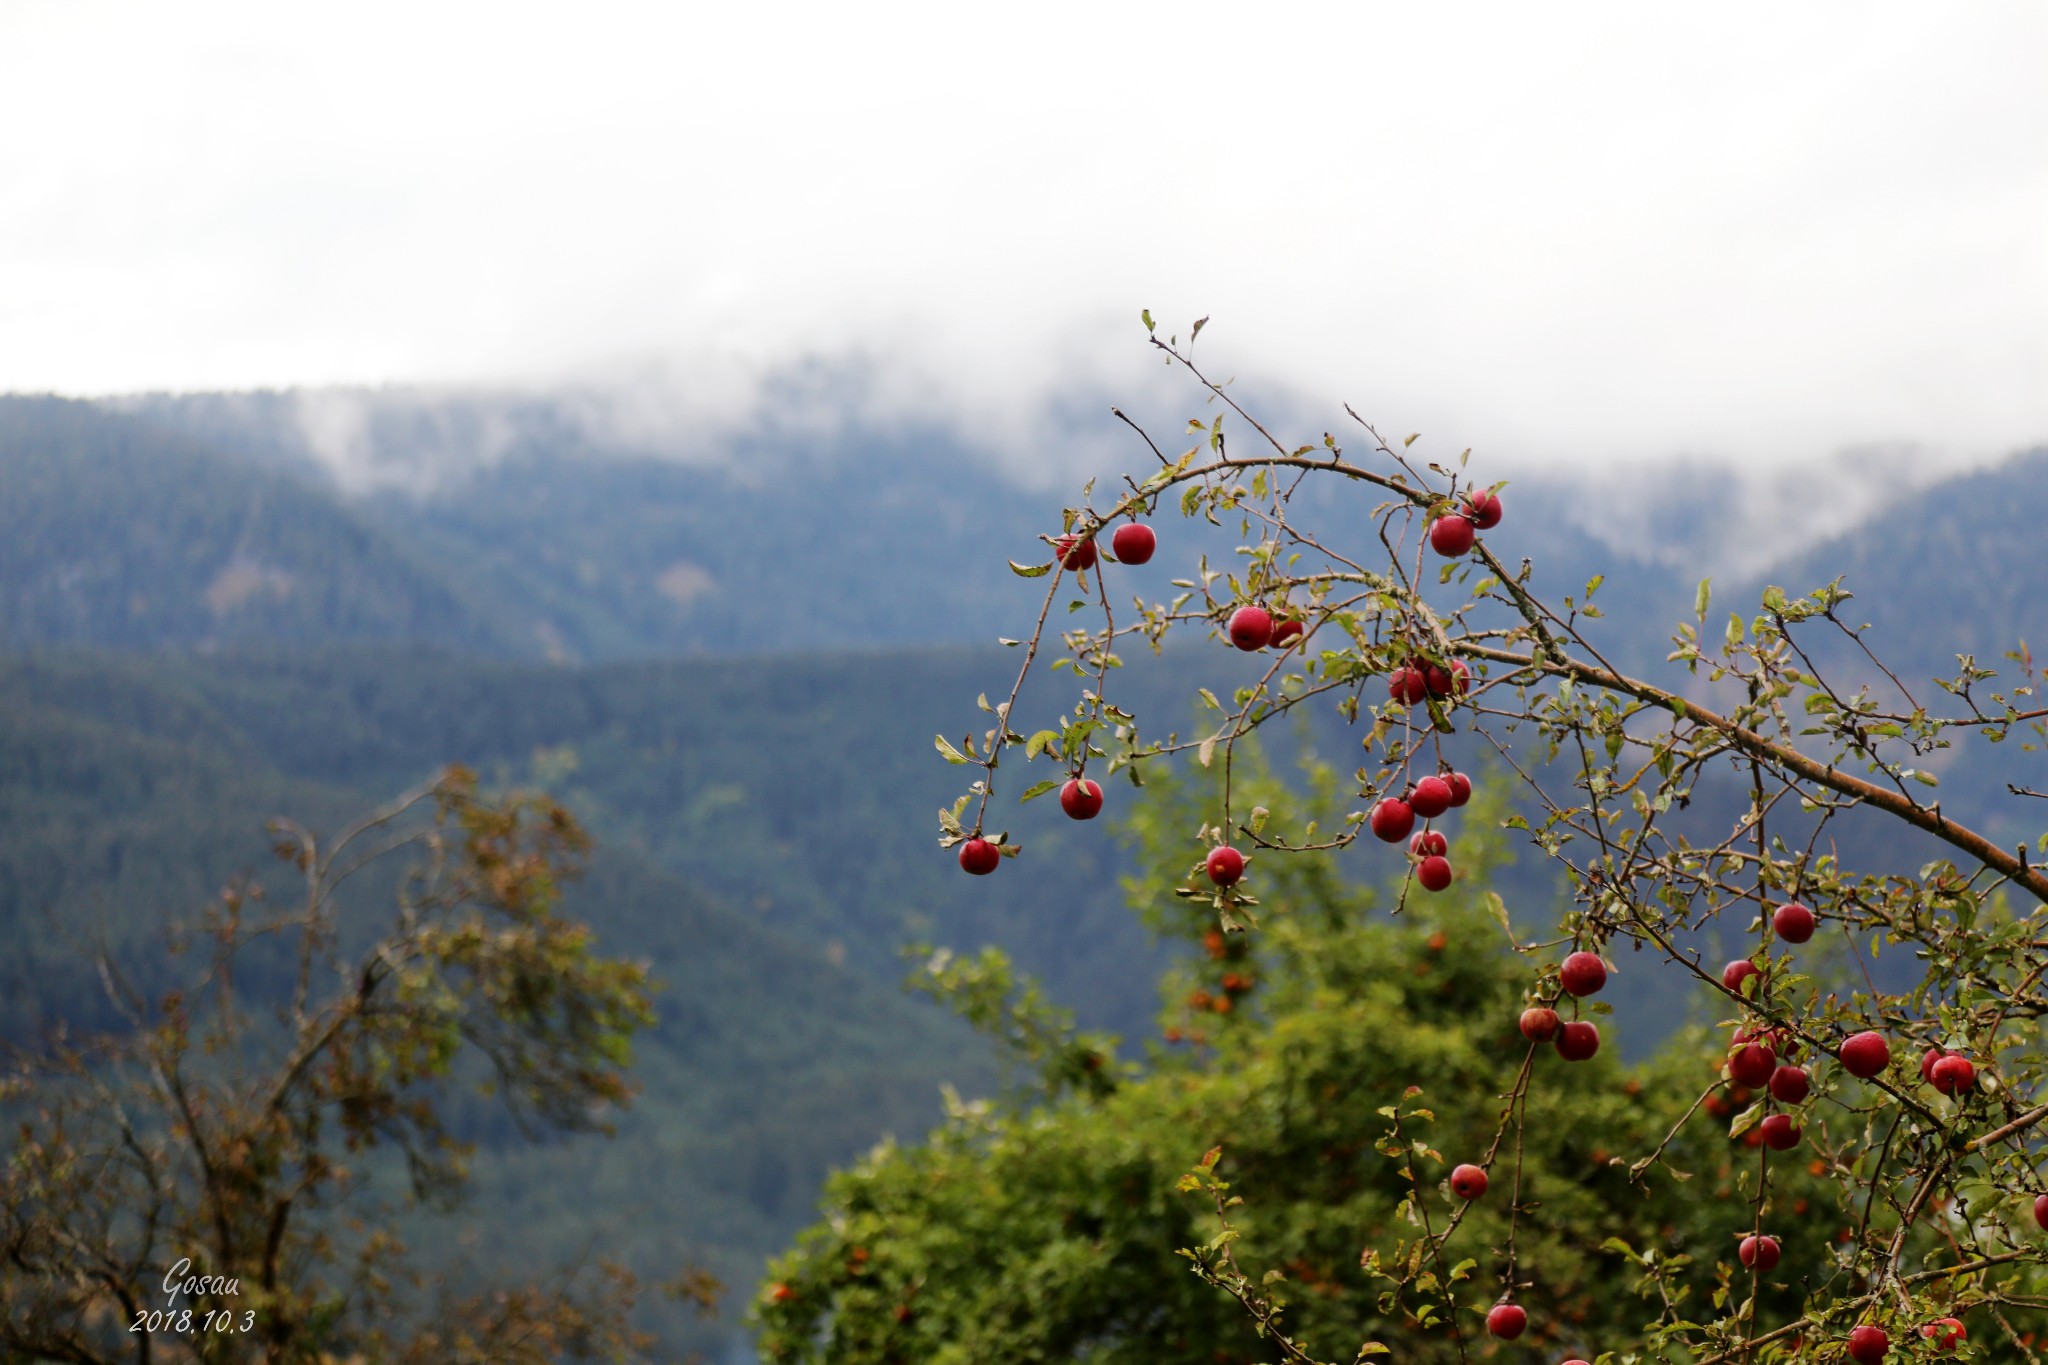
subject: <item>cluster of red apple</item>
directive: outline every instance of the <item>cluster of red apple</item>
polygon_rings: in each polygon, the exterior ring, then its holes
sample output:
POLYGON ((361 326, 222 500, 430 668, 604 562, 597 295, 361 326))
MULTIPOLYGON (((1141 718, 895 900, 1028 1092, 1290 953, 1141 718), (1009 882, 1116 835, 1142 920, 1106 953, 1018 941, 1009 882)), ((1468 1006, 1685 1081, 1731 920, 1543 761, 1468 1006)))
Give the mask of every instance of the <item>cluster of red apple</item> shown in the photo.
POLYGON ((1447 888, 1453 879, 1453 870, 1448 858, 1448 841, 1442 832, 1427 828, 1410 836, 1419 815, 1427 824, 1451 808, 1464 806, 1473 794, 1470 777, 1457 771, 1422 777, 1400 796, 1377 801, 1368 814, 1368 826, 1379 839, 1391 843, 1407 838, 1417 880, 1427 890, 1434 892, 1447 888))
MULTIPOLYGON (((1600 1044, 1599 1030, 1592 1022, 1579 1020, 1563 1021, 1550 1005, 1539 1004, 1525 1009, 1518 1020, 1519 1031, 1532 1043, 1553 1042, 1558 1054, 1567 1061, 1585 1061, 1596 1055, 1600 1044)), ((1596 953, 1580 950, 1568 955, 1560 967, 1559 978, 1562 989, 1576 999, 1595 994, 1606 985, 1608 974, 1606 964, 1596 953)))
MULTIPOLYGON (((1773 1101, 1789 1106, 1805 1101, 1812 1087, 1805 1068, 1778 1060, 1781 1052, 1789 1052, 1793 1041, 1781 1030, 1744 1028, 1734 1034, 1727 1063, 1729 1079, 1740 1086, 1765 1086, 1773 1101)), ((1837 1060, 1850 1075, 1867 1080, 1880 1075, 1892 1062, 1890 1043, 1882 1033, 1867 1029, 1846 1037, 1836 1049, 1837 1060)), ((1947 1096, 1962 1093, 1975 1083, 1974 1065, 1962 1055, 1935 1048, 1925 1053, 1920 1068, 1923 1079, 1947 1096)), ((1813 911, 1798 902, 1788 902, 1772 911, 1772 928, 1778 939, 1795 945, 1810 941, 1817 923, 1813 911)), ((1846 1353, 1860 1365, 1878 1365, 1891 1349, 1888 1334, 1875 1324, 1862 1324, 1850 1331, 1846 1353)), ((1791 1114, 1772 1113, 1757 1126, 1757 1141, 1777 1151, 1797 1146, 1802 1132, 1791 1114)), ((1758 1234, 1744 1238, 1738 1253, 1743 1266, 1766 1272, 1778 1264, 1779 1248, 1776 1238, 1758 1234)), ((1967 1337, 1963 1324, 1955 1318, 1941 1318, 1920 1327, 1921 1335, 1939 1349, 1948 1350, 1967 1337)), ((1746 981, 1764 975, 1755 962, 1745 959, 1727 963, 1720 980, 1726 990, 1741 997, 1746 981)), ((2048 1194, 2034 1201, 2036 1222, 2048 1230, 2048 1194)))
MULTIPOLYGON (((1141 565, 1149 561, 1156 548, 1156 535, 1148 525, 1134 521, 1118 527, 1111 537, 1111 551, 1115 562, 1131 565, 1141 565)), ((1095 566, 1098 556, 1094 536, 1063 535, 1054 541, 1055 557, 1062 568, 1079 573, 1095 566)))
POLYGON ((1251 652, 1270 646, 1284 651, 1305 634, 1305 623, 1299 619, 1290 617, 1277 619, 1264 606, 1248 605, 1235 610, 1227 621, 1226 630, 1232 644, 1242 651, 1251 652))
POLYGON ((1503 512, 1501 500, 1495 491, 1489 489, 1468 494, 1461 509, 1432 521, 1428 529, 1428 538, 1434 551, 1445 558, 1459 558, 1469 553, 1475 542, 1477 530, 1490 530, 1500 523, 1503 512))
MULTIPOLYGON (((1890 1338, 1883 1329, 1871 1324, 1863 1324, 1851 1330, 1847 1343, 1847 1354, 1859 1365, 1877 1365, 1884 1360, 1890 1349, 1890 1338)), ((1968 1337, 1963 1322, 1953 1317, 1942 1317, 1920 1327, 1920 1335, 1939 1350, 1949 1351, 1968 1337)))
MULTIPOLYGON (((1806 1068, 1779 1059, 1792 1045, 1783 1030, 1744 1027, 1735 1033, 1725 1067, 1731 1081, 1740 1086, 1765 1088, 1778 1104, 1798 1105, 1811 1094, 1811 1080, 1806 1068)), ((1566 1060, 1584 1060, 1598 1051, 1598 1032, 1592 1023, 1561 1023, 1554 1009, 1542 1004, 1523 1011, 1519 1030, 1534 1043, 1553 1040, 1566 1060)), ((1891 1063, 1890 1045, 1882 1033, 1870 1029, 1845 1037, 1836 1054, 1845 1071, 1861 1080, 1879 1076, 1891 1063)), ((1921 1078, 1947 1096, 1965 1092, 1975 1083, 1974 1063, 1960 1054, 1933 1047, 1922 1057, 1921 1078)), ((1577 998, 1599 992, 1608 978, 1605 963, 1594 953, 1576 950, 1560 966, 1559 979, 1563 991, 1577 998)), ((1802 945, 1812 937, 1817 921, 1811 909, 1794 901, 1775 908, 1772 929, 1785 942, 1802 945)), ((1862 1324, 1850 1332, 1847 1353, 1859 1365, 1878 1365, 1890 1350, 1889 1336, 1875 1324, 1862 1324)), ((1767 1274, 1779 1264, 1782 1247, 1775 1236, 1753 1232, 1738 1244, 1738 1259, 1744 1267, 1767 1274)), ((1789 1150, 1799 1143, 1802 1132, 1791 1114, 1772 1113, 1758 1124, 1755 1140, 1774 1150, 1789 1150)), ((1509 1341, 1520 1336, 1527 1324, 1527 1313, 1516 1304, 1500 1303, 1487 1314, 1488 1330, 1495 1336, 1509 1341)), ((1948 1350, 1967 1337, 1961 1321, 1945 1317, 1921 1326, 1920 1334, 1938 1349, 1948 1350)), ((1742 996, 1744 983, 1763 974, 1753 961, 1744 959, 1727 963, 1720 980, 1729 993, 1742 996)), ((1452 1191, 1469 1200, 1487 1189, 1484 1170, 1463 1165, 1453 1172, 1452 1191)), ((2048 1231, 2048 1193, 2035 1199, 2032 1212, 2038 1225, 2048 1231)))
POLYGON ((1397 703, 1407 706, 1418 705, 1428 696, 1443 698, 1465 695, 1469 688, 1470 676, 1468 666, 1461 660, 1453 659, 1446 667, 1412 657, 1388 676, 1389 697, 1397 703))

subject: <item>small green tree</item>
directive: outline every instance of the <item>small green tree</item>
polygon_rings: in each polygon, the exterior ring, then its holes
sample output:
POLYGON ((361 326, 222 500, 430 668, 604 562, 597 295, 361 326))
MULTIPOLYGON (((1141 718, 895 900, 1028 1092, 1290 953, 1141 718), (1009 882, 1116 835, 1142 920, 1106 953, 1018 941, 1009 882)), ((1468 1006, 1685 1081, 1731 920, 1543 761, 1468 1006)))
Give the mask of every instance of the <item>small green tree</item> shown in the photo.
MULTIPOLYGON (((303 897, 279 910, 253 885, 230 888, 203 918, 204 967, 188 987, 151 1002, 124 986, 115 963, 102 959, 102 974, 131 1027, 116 1035, 10 1049, 0 1095, 15 1137, 0 1176, 0 1355, 11 1361, 114 1362, 524 1362, 637 1359, 647 1344, 627 1318, 641 1287, 619 1267, 589 1266, 546 1283, 457 1290, 414 1264, 394 1227, 406 1203, 447 1204, 462 1188, 469 1148, 447 1121, 457 1087, 480 1080, 526 1126, 558 1130, 603 1128, 605 1112, 629 1102, 628 1041, 651 1017, 646 969, 599 955, 588 927, 556 913, 558 880, 576 871, 588 840, 566 809, 542 797, 489 798, 466 770, 457 770, 328 839, 281 820, 276 851, 303 875, 303 897), (381 921, 349 890, 401 867, 394 906, 381 921), (404 1179, 407 1199, 373 1196, 377 1171, 404 1179)), ((707 1298, 714 1286, 685 1276, 676 1288, 707 1298)))
MULTIPOLYGON (((1906 683, 1878 662, 1838 580, 1800 596, 1772 586, 1757 606, 1712 627, 1706 582, 1657 682, 1617 668, 1593 639, 1601 578, 1557 600, 1493 545, 1513 543, 1500 488, 1467 478, 1469 452, 1429 461, 1413 436, 1392 442, 1349 410, 1361 456, 1331 435, 1285 442, 1195 364, 1190 339, 1161 339, 1145 315, 1150 346, 1193 379, 1210 408, 1177 458, 1129 419, 1160 467, 1066 510, 1040 561, 1011 567, 1047 585, 1011 686, 981 734, 936 741, 942 758, 980 772, 940 820, 940 842, 976 875, 1019 855, 990 806, 1011 767, 1050 764, 1018 782, 1024 801, 1058 790, 1070 812, 1096 805, 1100 783, 1183 753, 1221 778, 1205 810, 1178 831, 1172 894, 1201 907, 1232 961, 1279 932, 1274 914, 1302 861, 1411 839, 1391 910, 1441 916, 1474 825, 1449 814, 1472 785, 1450 760, 1457 742, 1495 752, 1524 797, 1502 819, 1558 870, 1568 891, 1553 928, 1524 943, 1505 998, 1477 959, 1456 1011, 1492 1064, 1445 1051, 1444 1069, 1505 1098, 1483 1160, 1496 1192, 1471 1205, 1425 1189, 1428 1153, 1469 1120, 1470 1087, 1424 1081, 1420 1100, 1372 1099, 1391 1128, 1346 1139, 1383 1142, 1408 1173, 1413 1227, 1329 1207, 1388 1286, 1372 1307, 1322 1313, 1324 1262, 1261 1239, 1289 1191, 1310 1187, 1314 1146, 1202 1161, 1187 1183, 1228 1226, 1201 1240, 1153 1227, 1285 1359, 1472 1358, 1520 1335, 1601 1358, 1688 1363, 1848 1357, 1869 1365, 1893 1352, 2032 1350, 2023 1318, 2043 1305, 2048 1193, 2033 1146, 2048 1112, 2048 869, 1942 806, 1937 769, 1968 773, 1959 751, 1975 743, 2038 752, 2048 730, 2030 654, 2017 642, 2006 678, 1969 655, 1931 688, 1906 683), (1650 955, 1718 1019, 1725 1081, 1769 1089, 1744 1097, 1642 1081, 1658 1112, 1636 1132, 1571 1107, 1602 1073, 1595 994, 1623 949, 1650 955), (1364 756, 1341 809, 1289 820, 1235 777, 1248 738, 1279 717, 1319 704, 1358 728, 1364 756), (1258 663, 1185 739, 1111 699, 1122 651, 1192 630, 1258 663), (1627 1219, 1600 1280, 1582 1279, 1571 1254, 1604 1243, 1609 1205, 1526 1198, 1519 1178, 1559 1125, 1601 1135, 1650 1209, 1672 1200, 1684 1261, 1657 1220, 1627 1219), (1115 602, 1116 560, 1151 558, 1154 515, 1170 508, 1238 536, 1229 564, 1192 563, 1168 602, 1115 602), (1903 990, 1829 973, 1816 932, 1859 954, 1895 944, 1919 964, 1903 990), (1730 1130, 1758 1152, 1708 1193, 1686 1146, 1735 1104, 1730 1130), (1378 498, 1368 515, 1321 527, 1300 490, 1334 482, 1378 498), (1045 650, 1079 692, 1033 728, 1022 719, 1045 650), (1712 1205, 1739 1214, 1746 1247, 1682 1236, 1712 1205), (1750 950, 1725 968, 1701 957, 1715 933, 1750 950), (1457 1252, 1482 1228, 1484 1247, 1463 1276, 1457 1252), (1837 855, 1839 835, 1872 855, 1861 869, 1837 855), (1438 1111, 1421 1137, 1414 1102, 1438 1111), (1559 1245, 1535 1249, 1547 1222, 1559 1245)), ((1202 1304, 1172 1294, 1061 1349, 1109 1358, 1142 1320, 1152 1340, 1237 1352, 1202 1304)), ((797 1355, 854 1338, 833 1306, 806 1322, 801 1274, 768 1315, 770 1346, 797 1355)), ((973 1166, 1082 1123, 1056 1108, 973 1138, 956 1132, 937 1149, 973 1166)), ((1388 1047, 1429 1030, 1426 1002, 1409 992, 1352 1021, 1388 1047)), ((1251 1086, 1266 1057, 1220 1043, 1201 1084, 1251 1086)), ((2044 783, 2011 782, 1999 823, 2036 830, 2044 783)), ((1325 1012, 1368 1002, 1384 985, 1368 975, 1328 983, 1325 1012)), ((1311 1106, 1252 1089, 1256 1111, 1312 1124, 1311 1106)), ((1118 1115, 1105 1133, 1140 1131, 1136 1115, 1118 1115)), ((1363 904, 1313 896, 1357 920, 1363 904)), ((928 1198, 956 1199, 933 1171, 928 1198)), ((1301 1024, 1273 1016, 1276 1042, 1301 1024)))

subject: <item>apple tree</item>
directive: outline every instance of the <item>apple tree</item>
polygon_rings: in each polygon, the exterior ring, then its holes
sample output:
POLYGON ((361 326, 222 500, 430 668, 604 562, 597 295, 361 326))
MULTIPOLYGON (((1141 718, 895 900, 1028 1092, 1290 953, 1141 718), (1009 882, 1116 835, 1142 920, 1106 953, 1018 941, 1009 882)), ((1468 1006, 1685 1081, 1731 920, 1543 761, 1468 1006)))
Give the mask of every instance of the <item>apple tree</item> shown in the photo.
MULTIPOLYGON (((1223 1358, 1464 1360, 1530 1349, 1587 1360, 1716 1362, 2031 1353, 2048 1286, 2048 1191, 2035 1156, 2047 1110, 2048 870, 1985 828, 2039 830, 2039 783, 1977 795, 1996 823, 1944 809, 1937 768, 1968 774, 1971 754, 2037 751, 2047 733, 2032 660, 2018 641, 2006 676, 1967 655, 1932 685, 1906 682, 1884 666, 1839 581, 1797 595, 1777 588, 1715 628, 1707 584, 1654 677, 1617 666, 1594 641, 1600 580, 1553 600, 1513 554, 1513 491, 1470 474, 1471 452, 1435 461, 1349 412, 1351 435, 1286 441, 1204 373, 1178 338, 1160 339, 1146 318, 1151 347, 1186 373, 1213 412, 1172 452, 1123 414, 1158 466, 1066 509, 1041 558, 1012 568, 1046 584, 1013 681, 979 733, 937 745, 975 778, 940 818, 941 841, 970 875, 1021 874, 996 801, 1059 793, 1067 815, 1090 819, 1178 754, 1214 778, 1199 816, 1180 826, 1169 879, 1219 961, 1250 960, 1311 916, 1384 917, 1329 890, 1303 895, 1293 868, 1344 863, 1396 875, 1395 922, 1464 916, 1446 935, 1467 950, 1480 810, 1554 867, 1567 894, 1536 933, 1501 911, 1494 933, 1510 948, 1508 986, 1472 966, 1458 1006, 1475 1058, 1443 1067, 1463 1084, 1485 1077, 1486 1141, 1472 1139, 1473 1095, 1435 1084, 1385 1097, 1322 1141, 1371 1144, 1406 1188, 1398 1218, 1375 1218, 1332 1197, 1316 1223, 1378 1289, 1364 1299, 1280 1232, 1328 1147, 1271 1148, 1184 1113, 1178 1223, 1151 1219, 1210 1298, 1156 1297, 1054 1355, 1122 1360, 1109 1341, 1190 1339, 1223 1358), (1715 1017, 1717 1074, 1688 1090, 1656 1067, 1637 1083, 1659 1110, 1649 1122, 1571 1114, 1628 1189, 1573 1231, 1550 1164, 1570 1095, 1613 1060, 1599 995, 1625 954, 1696 996, 1715 1017), (1204 721, 1185 738, 1118 700, 1123 655, 1191 633, 1258 661, 1253 679, 1224 698, 1201 690, 1204 721), (1364 758, 1329 809, 1305 813, 1238 773, 1263 727, 1315 706, 1353 725, 1364 758), (1119 568, 1171 550, 1173 512, 1238 533, 1233 564, 1194 563, 1169 602, 1118 601, 1119 568), (1371 517, 1326 527, 1304 513, 1312 480, 1368 491, 1371 517), (1703 1173, 1696 1144, 1706 1129, 1745 1157, 1725 1178, 1703 1173), (1251 1353, 1213 1315, 1220 1301, 1260 1345, 1251 1353), (1041 653, 1073 686, 1048 704, 1041 653), (1706 956, 1715 933, 1744 947, 1724 964, 1706 956), (1698 1221, 1734 1214, 1719 1240, 1701 1240, 1698 1221), (1592 1277, 1573 1259, 1595 1247, 1608 1259, 1592 1277), (1478 784, 1451 756, 1484 752, 1478 784), (1882 985, 1866 958, 1891 952, 1882 985)), ((763 1319, 789 1359, 856 1334, 858 1300, 814 1282, 806 1319, 803 1259, 789 1263, 763 1319)), ((972 1139, 965 1112, 925 1162, 1047 1141, 1072 1093, 1039 1115, 972 1139)), ((1256 1089, 1268 1057, 1216 1043, 1200 1084, 1256 1089)), ((1385 1047, 1428 1034, 1431 1014, 1409 991, 1370 1027, 1385 1047)), ((963 1196, 933 1171, 897 1157, 849 1180, 913 1177, 934 1205, 963 1196)), ((1371 974, 1315 985, 1324 1011, 1362 1003, 1381 985, 1371 974)), ((1225 1036, 1244 991, 1207 992, 1206 1033, 1225 1036)), ((1268 1016, 1263 1046, 1285 1047, 1293 1013, 1268 1016)), ((1091 1097, 1108 1137, 1142 1130, 1091 1097)), ((941 1358, 881 1345, 845 1360, 941 1358)), ((938 1295, 940 1258, 928 1250, 919 1294, 938 1295)), ((1057 1266, 1016 1293, 1057 1290, 1057 1266)), ((1284 1089, 1303 1124, 1313 1094, 1284 1089)))

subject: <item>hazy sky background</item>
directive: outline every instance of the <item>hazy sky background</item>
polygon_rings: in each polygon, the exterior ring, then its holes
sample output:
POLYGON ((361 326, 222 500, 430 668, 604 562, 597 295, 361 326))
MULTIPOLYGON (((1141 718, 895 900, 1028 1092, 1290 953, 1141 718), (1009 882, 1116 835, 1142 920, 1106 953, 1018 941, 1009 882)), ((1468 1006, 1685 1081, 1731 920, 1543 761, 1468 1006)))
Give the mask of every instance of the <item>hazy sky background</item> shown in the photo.
POLYGON ((1712 456, 1747 464, 1820 461, 1863 442, 1920 450, 1932 464, 1979 463, 2048 436, 2048 5, 1933 4, 963 5, 110 4, 0 0, 0 390, 115 391, 332 383, 549 381, 629 372, 667 374, 696 401, 745 406, 751 374, 805 355, 862 358, 881 406, 1030 434, 1044 405, 1153 384, 1135 314, 1148 305, 1169 330, 1211 315, 1201 348, 1220 369, 1442 440, 1549 462, 1712 456))

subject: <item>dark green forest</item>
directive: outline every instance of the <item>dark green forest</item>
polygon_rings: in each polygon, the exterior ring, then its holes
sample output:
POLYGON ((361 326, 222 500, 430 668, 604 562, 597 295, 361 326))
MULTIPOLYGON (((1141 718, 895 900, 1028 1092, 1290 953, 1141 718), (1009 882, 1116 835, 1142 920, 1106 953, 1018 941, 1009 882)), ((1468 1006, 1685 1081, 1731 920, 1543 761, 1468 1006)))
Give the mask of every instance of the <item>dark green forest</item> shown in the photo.
MULTIPOLYGON (((714 1271, 744 1300, 766 1257, 812 1219, 825 1177, 889 1135, 912 1141, 940 1120, 942 1083, 973 1096, 997 1084, 988 1046, 935 1006, 901 992, 904 944, 1000 945, 1089 1027, 1149 1039, 1158 977, 1175 955, 1124 904, 1131 857, 1109 830, 1133 789, 1113 784, 1104 822, 1076 826, 1039 801, 1009 823, 1033 854, 1030 874, 966 880, 932 844, 932 816, 957 777, 932 753, 933 730, 966 731, 1013 661, 993 640, 1024 608, 1003 559, 1027 559, 1059 506, 914 436, 708 469, 615 452, 553 448, 541 421, 507 457, 431 493, 344 496, 247 410, 161 404, 138 415, 52 399, 0 399, 0 933, 0 1030, 24 1043, 57 1026, 115 1027, 89 953, 102 948, 141 986, 170 990, 193 965, 165 950, 176 925, 237 874, 266 875, 271 815, 329 827, 458 761, 496 787, 545 786, 589 822, 599 849, 568 901, 610 951, 651 961, 662 984, 658 1024, 635 1048, 641 1098, 614 1138, 535 1147, 479 1109, 477 1184, 462 1220, 421 1232, 484 1270, 495 1256, 530 1270, 595 1245, 655 1274, 681 1259, 714 1271)), ((1944 488, 1771 572, 1798 591, 1843 573, 1906 676, 1953 668, 1953 654, 2048 638, 2048 600, 2015 568, 2034 554, 2028 509, 2048 505, 2048 451, 1944 488)), ((1648 565, 1606 564, 1530 487, 1518 549, 1565 590, 1598 572, 1613 652, 1631 666, 1654 667, 1671 623, 1691 613, 1694 585, 1648 565)), ((1152 716, 1185 716, 1196 685, 1230 686, 1240 659, 1186 650, 1130 666, 1116 682, 1152 716)), ((1623 972, 1613 994, 1630 1056, 1675 1026, 1649 972, 1623 972)), ((1526 859, 1493 874, 1510 905, 1547 903, 1548 875, 1526 859)), ((1318 715, 1290 741, 1341 761, 1352 739, 1335 716, 1318 715)), ((2014 774, 1984 768, 1942 775, 1959 812, 2014 774)), ((659 1325, 677 1344, 730 1345, 729 1328, 692 1326, 679 1310, 659 1325)), ((1760 583, 1714 585, 1711 623, 1755 600, 1760 583)), ((1163 594, 1182 546, 1135 589, 1163 594)))

